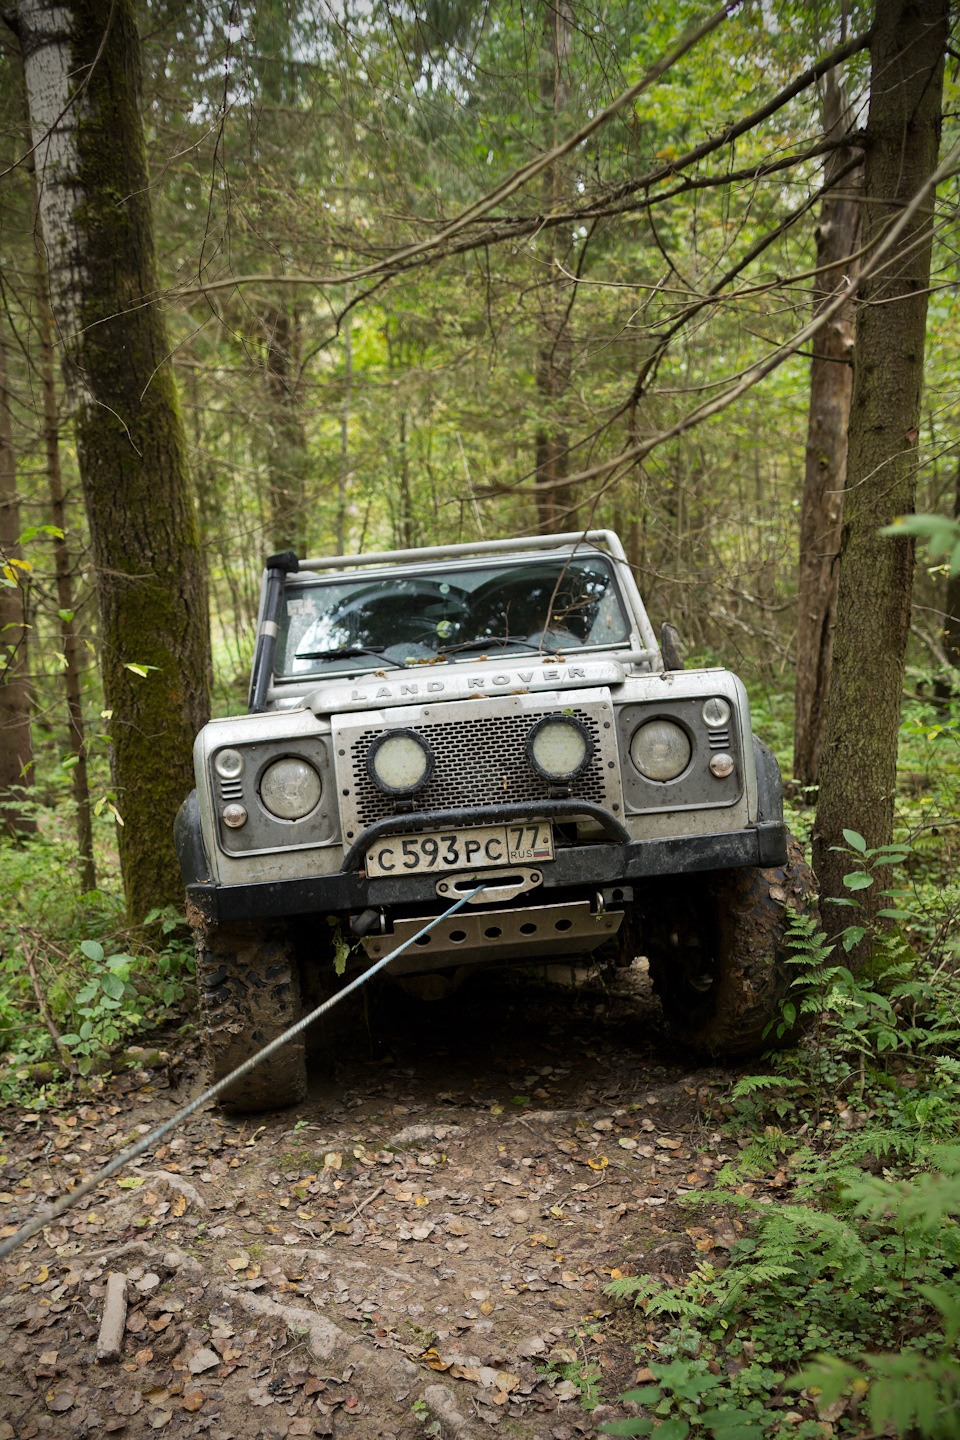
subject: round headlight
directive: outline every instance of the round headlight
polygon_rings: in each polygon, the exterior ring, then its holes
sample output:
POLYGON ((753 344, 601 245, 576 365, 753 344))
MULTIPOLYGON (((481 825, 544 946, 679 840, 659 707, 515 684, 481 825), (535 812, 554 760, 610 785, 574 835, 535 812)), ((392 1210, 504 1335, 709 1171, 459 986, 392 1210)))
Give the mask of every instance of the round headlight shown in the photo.
POLYGON ((412 730, 398 730, 384 733, 375 739, 367 752, 366 763, 370 777, 380 790, 388 794, 401 795, 413 794, 428 782, 433 772, 434 756, 427 742, 412 730))
POLYGON ((644 723, 635 731, 630 743, 630 755, 637 769, 647 778, 658 781, 666 781, 674 779, 684 771, 690 762, 692 751, 690 740, 686 732, 676 723, 662 718, 644 723))
POLYGON ((551 781, 571 780, 583 772, 590 763, 593 748, 591 740, 585 729, 575 718, 567 716, 545 716, 533 726, 526 739, 526 752, 531 766, 538 775, 551 781))
POLYGON ((707 700, 702 707, 701 714, 704 724, 711 729, 724 727, 729 721, 731 712, 730 706, 726 700, 720 697, 714 697, 707 700))
POLYGON ((243 756, 237 751, 233 749, 224 749, 217 754, 214 760, 214 768, 217 774, 222 778, 230 780, 238 778, 242 774, 244 767, 243 756))
POLYGON ((273 762, 267 767, 260 780, 260 798, 267 811, 278 818, 286 820, 297 820, 309 814, 319 802, 322 791, 320 776, 314 767, 304 760, 292 757, 286 757, 273 762))

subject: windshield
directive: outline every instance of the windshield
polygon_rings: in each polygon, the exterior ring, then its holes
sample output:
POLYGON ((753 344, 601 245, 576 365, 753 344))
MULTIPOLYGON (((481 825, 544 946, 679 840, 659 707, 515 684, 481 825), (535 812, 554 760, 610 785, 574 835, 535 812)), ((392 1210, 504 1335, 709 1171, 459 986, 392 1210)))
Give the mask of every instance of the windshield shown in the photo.
POLYGON ((288 585, 278 639, 276 674, 285 679, 345 670, 356 671, 445 660, 475 660, 481 654, 554 654, 574 649, 626 643, 630 634, 610 565, 603 557, 589 556, 457 569, 439 562, 435 571, 421 570, 411 574, 288 585))

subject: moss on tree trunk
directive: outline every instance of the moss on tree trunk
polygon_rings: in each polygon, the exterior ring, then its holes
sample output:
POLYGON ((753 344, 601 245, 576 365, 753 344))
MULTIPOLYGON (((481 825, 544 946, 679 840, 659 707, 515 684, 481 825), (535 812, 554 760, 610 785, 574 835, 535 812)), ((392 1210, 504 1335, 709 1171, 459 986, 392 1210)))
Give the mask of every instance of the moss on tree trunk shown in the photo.
MULTIPOLYGON (((863 285, 859 295, 834 657, 820 770, 820 790, 814 835, 814 859, 825 901, 845 896, 842 875, 851 868, 848 858, 833 851, 846 827, 860 832, 872 848, 892 840, 903 670, 910 618, 914 561, 914 541, 881 537, 880 528, 914 509, 934 198, 932 193, 902 237, 889 263, 863 285)), ((878 0, 871 43, 871 93, 865 156, 863 242, 869 246, 920 190, 937 166, 948 9, 945 0, 878 0)), ((883 906, 881 875, 871 889, 858 893, 863 909, 857 920, 869 922, 883 906)), ((827 908, 827 925, 844 924, 851 912, 827 908)))
POLYGON ((124 822, 119 831, 120 858, 131 918, 140 919, 151 906, 177 901, 183 894, 171 836, 174 814, 193 783, 192 742, 209 715, 209 647, 207 602, 186 448, 164 317, 155 300, 158 284, 141 103, 140 41, 130 0, 81 0, 54 8, 42 0, 22 0, 19 13, 31 121, 41 182, 41 215, 55 317, 64 347, 65 375, 74 397, 78 456, 98 584, 102 673, 111 732, 117 805, 124 822), (86 89, 72 106, 67 100, 81 82, 86 89))

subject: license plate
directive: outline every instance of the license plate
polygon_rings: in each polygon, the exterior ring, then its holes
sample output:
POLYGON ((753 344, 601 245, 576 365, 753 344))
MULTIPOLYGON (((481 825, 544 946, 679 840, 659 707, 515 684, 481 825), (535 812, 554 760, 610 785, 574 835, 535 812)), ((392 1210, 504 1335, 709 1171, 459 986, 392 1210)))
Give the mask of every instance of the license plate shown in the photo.
POLYGON ((398 874, 436 873, 460 869, 537 863, 554 858, 550 823, 538 822, 524 825, 516 824, 455 831, 440 831, 416 835, 391 837, 371 846, 366 857, 367 878, 398 874))

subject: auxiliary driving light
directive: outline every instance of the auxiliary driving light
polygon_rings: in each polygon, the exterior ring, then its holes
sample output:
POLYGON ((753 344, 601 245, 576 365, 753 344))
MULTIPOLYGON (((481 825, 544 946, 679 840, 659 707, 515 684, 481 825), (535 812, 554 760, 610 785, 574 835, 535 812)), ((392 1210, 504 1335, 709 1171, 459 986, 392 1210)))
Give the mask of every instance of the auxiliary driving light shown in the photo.
POLYGON ((581 723, 572 716, 552 715, 541 718, 531 729, 526 738, 526 753, 530 765, 539 776, 552 782, 572 780, 586 769, 592 757, 593 747, 590 737, 581 723))
POLYGON ((269 813, 280 819, 291 821, 301 819, 312 811, 319 802, 322 791, 321 779, 316 769, 307 761, 289 756, 277 760, 268 766, 261 777, 259 789, 261 802, 269 813))
POLYGON ((721 697, 712 697, 705 702, 702 708, 701 714, 704 724, 712 730, 726 726, 730 718, 731 712, 729 703, 721 697))
POLYGON ((630 744, 631 759, 641 774, 649 779, 662 782, 675 779, 686 769, 691 759, 692 749, 690 740, 686 732, 680 725, 665 719, 655 719, 645 723, 634 732, 630 744))
POLYGON ((214 760, 214 769, 221 778, 231 780, 239 778, 244 769, 244 758, 236 749, 224 749, 219 751, 214 760))
POLYGON ((366 764, 371 779, 380 790, 387 794, 400 796, 413 794, 427 784, 433 772, 435 756, 426 741, 413 730, 393 730, 376 737, 367 751, 366 764))

